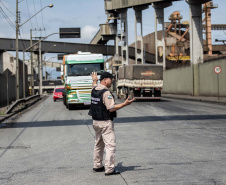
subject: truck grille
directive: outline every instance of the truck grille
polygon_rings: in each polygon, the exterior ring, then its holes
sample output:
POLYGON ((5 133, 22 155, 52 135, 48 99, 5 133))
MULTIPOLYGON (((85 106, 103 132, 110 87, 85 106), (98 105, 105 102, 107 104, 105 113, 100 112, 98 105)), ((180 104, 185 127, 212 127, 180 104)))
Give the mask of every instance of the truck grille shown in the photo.
POLYGON ((73 85, 75 84, 71 85, 71 89, 76 89, 74 90, 81 89, 91 89, 92 87, 92 85, 90 84, 85 85, 87 84, 79 84, 73 85))
POLYGON ((81 102, 90 103, 91 101, 91 89, 85 89, 81 90, 76 90, 76 93, 79 101, 81 102))

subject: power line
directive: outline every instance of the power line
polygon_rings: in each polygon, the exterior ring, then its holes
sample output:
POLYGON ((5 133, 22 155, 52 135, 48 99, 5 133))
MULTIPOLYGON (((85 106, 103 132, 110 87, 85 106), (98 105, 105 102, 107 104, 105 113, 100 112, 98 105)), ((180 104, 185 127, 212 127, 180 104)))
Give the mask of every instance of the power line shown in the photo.
MULTIPOLYGON (((45 28, 43 18, 43 12, 41 10, 42 18, 42 22, 43 28, 45 28)), ((42 5, 42 0, 40 0, 41 8, 42 9, 43 8, 42 5)))
MULTIPOLYGON (((35 16, 37 27, 39 27, 37 19, 37 16, 35 16)), ((34 9, 36 13, 36 9, 34 0, 33 1, 34 5, 34 9)))
POLYGON ((6 14, 2 8, 1 6, 0 9, 0 10, 6 20, 11 26, 15 31, 16 29, 16 27, 15 26, 6 14))
MULTIPOLYGON (((23 50, 27 48, 26 47, 22 37, 20 33, 23 32, 22 33, 22 34, 24 38, 23 28, 21 26, 21 30, 23 31, 20 32, 19 31, 19 35, 23 45, 23 50)), ((28 57, 30 58, 30 53, 25 52, 28 57)))
MULTIPOLYGON (((26 1, 28 11, 29 17, 30 18, 31 17, 30 14, 29 8, 27 0, 26 1)), ((33 30, 33 25, 31 19, 30 22, 32 28, 33 30)))
POLYGON ((226 35, 225 31, 223 30, 222 30, 225 35, 226 35))
POLYGON ((3 0, 0 0, 0 1, 5 8, 6 8, 12 15, 17 16, 9 10, 2 1, 3 0))
MULTIPOLYGON (((42 18, 42 25, 45 32, 45 36, 46 34, 46 30, 45 29, 43 16, 43 12, 41 12, 42 18)), ((42 0, 40 0, 41 10, 43 8, 42 5, 42 0)), ((42 36, 42 35, 41 34, 41 36, 42 36)))

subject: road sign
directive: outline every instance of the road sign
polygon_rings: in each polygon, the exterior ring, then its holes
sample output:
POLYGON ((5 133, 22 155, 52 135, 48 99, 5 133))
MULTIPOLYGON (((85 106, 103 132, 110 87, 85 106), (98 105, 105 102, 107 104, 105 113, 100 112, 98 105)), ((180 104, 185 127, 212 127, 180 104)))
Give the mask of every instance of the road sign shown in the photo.
POLYGON ((80 28, 60 28, 59 30, 60 34, 60 38, 81 38, 80 32, 80 28))
POLYGON ((56 71, 61 71, 61 67, 56 67, 56 71))
POLYGON ((221 73, 221 69, 222 70, 220 66, 216 66, 214 69, 214 72, 218 74, 221 73))
POLYGON ((68 53, 64 53, 62 54, 58 54, 58 60, 63 60, 63 56, 66 55, 68 55, 68 53))

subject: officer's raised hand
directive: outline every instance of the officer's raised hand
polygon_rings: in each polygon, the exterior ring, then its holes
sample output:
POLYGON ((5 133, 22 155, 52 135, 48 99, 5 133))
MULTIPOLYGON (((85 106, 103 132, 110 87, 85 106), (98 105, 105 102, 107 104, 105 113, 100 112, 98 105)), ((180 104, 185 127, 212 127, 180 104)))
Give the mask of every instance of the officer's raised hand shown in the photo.
POLYGON ((93 82, 92 86, 93 84, 93 86, 97 84, 98 79, 97 74, 97 72, 92 72, 91 75, 93 82))

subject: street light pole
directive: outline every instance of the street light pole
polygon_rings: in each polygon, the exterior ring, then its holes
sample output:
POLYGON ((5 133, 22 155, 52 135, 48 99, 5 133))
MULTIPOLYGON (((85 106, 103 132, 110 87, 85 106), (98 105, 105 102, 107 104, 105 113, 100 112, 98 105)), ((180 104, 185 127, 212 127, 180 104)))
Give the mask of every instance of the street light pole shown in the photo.
POLYGON ((41 46, 41 42, 39 42, 39 70, 38 68, 39 72, 39 95, 42 95, 42 83, 43 75, 42 72, 43 74, 42 67, 42 57, 41 46))
MULTIPOLYGON (((39 73, 39 94, 42 95, 42 79, 43 75, 42 72, 43 74, 42 69, 42 57, 41 46, 41 42, 50 36, 54 35, 55 34, 59 34, 59 32, 50 34, 47 36, 41 39, 29 47, 22 52, 24 52, 32 48, 38 44, 39 44, 39 65, 38 69, 39 73)), ((65 34, 67 33, 66 31, 65 34)), ((69 33, 71 33, 70 31, 69 33)), ((77 33, 76 31, 75 33, 77 33)))
MULTIPOLYGON (((46 65, 45 56, 42 64, 43 67, 45 65, 44 74, 44 78, 46 81, 46 67, 45 63, 46 65)), ((46 53, 52 48, 56 46, 56 44, 53 45, 46 50, 43 54, 44 55, 46 53)), ((43 71, 43 68, 42 69, 43 71)))
MULTIPOLYGON (((18 0, 16 0, 16 47, 15 45, 16 49, 16 100, 20 99, 19 98, 19 42, 18 38, 19 34, 19 27, 23 26, 23 25, 36 15, 41 12, 44 8, 48 7, 52 8, 53 6, 53 4, 51 4, 48 6, 43 7, 41 10, 36 13, 26 21, 23 24, 19 25, 19 18, 18 13, 19 15, 18 6, 18 0)), ((24 76, 23 80, 23 84, 24 84, 25 78, 24 76)), ((24 68, 24 63, 23 65, 23 70, 24 68)), ((25 92, 22 93, 25 94, 25 92)), ((24 70, 23 72, 25 73, 24 70)), ((25 95, 24 96, 25 98, 25 95)))
MULTIPOLYGON (((33 69, 34 71, 33 66, 33 50, 31 47, 31 94, 33 97, 34 93, 34 76, 33 69)), ((32 29, 30 29, 30 38, 31 36, 30 41, 30 46, 32 46, 32 29)))
POLYGON ((19 22, 18 11, 18 0, 16 0, 16 100, 20 99, 19 98, 19 58, 18 54, 19 56, 18 49, 18 39, 19 31, 19 27, 18 20, 19 22))
POLYGON ((26 88, 25 87, 25 52, 23 52, 23 98, 25 98, 26 97, 25 92, 26 88))

